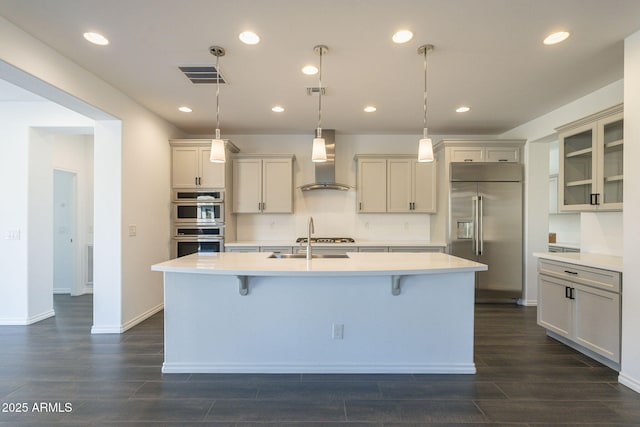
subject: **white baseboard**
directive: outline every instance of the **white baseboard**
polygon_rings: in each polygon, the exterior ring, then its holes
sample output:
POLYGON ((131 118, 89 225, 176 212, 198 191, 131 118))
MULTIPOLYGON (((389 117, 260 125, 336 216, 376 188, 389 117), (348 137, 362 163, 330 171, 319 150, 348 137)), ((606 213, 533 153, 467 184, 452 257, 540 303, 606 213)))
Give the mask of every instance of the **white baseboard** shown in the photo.
POLYGON ((538 303, 537 299, 527 300, 523 299, 519 299, 521 300, 518 300, 518 304, 524 306, 537 306, 538 304, 538 303))
POLYGON ((631 377, 622 372, 619 374, 618 381, 619 383, 629 388, 638 393, 640 393, 640 380, 631 377))
POLYGON ((129 321, 121 325, 109 325, 103 326, 97 325, 93 325, 91 329, 91 334, 120 334, 128 330, 152 316, 157 313, 164 309, 164 303, 162 303, 157 306, 151 309, 129 321))
POLYGON ((270 374, 281 373, 326 373, 341 374, 350 373, 369 374, 373 373, 386 374, 476 374, 475 364, 429 365, 379 365, 339 364, 287 365, 254 363, 238 364, 198 363, 194 364, 182 363, 168 363, 164 362, 162 368, 162 373, 266 373, 270 374))
POLYGON ((55 316, 55 310, 49 310, 38 315, 25 318, 0 318, 0 325, 9 326, 13 325, 18 326, 30 325, 37 322, 44 320, 51 317, 55 316))
POLYGON ((162 303, 154 307, 131 320, 125 323, 122 327, 122 333, 140 323, 159 312, 163 310, 164 306, 164 303, 162 303))

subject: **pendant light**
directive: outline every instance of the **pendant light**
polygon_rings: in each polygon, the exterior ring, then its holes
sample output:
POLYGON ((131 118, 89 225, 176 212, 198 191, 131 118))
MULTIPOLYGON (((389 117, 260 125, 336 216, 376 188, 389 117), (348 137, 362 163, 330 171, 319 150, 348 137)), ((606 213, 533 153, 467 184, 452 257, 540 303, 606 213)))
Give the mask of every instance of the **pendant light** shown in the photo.
POLYGON ((208 49, 212 55, 216 56, 216 120, 215 139, 212 140, 210 154, 210 162, 219 163, 226 163, 225 146, 225 142, 221 139, 220 134, 219 102, 219 94, 220 74, 219 61, 220 57, 225 55, 225 49, 218 46, 212 46, 208 49))
POLYGON ((325 141, 322 137, 321 121, 322 101, 323 88, 322 85, 322 56, 328 52, 328 47, 324 45, 316 45, 313 50, 319 54, 319 80, 318 93, 319 97, 318 110, 318 125, 316 131, 316 135, 313 140, 312 153, 312 162, 326 162, 327 158, 325 141))
POLYGON ((428 137, 427 120, 427 52, 433 50, 434 46, 428 43, 427 45, 423 45, 418 48, 418 54, 424 55, 424 115, 423 138, 419 140, 418 155, 418 162, 433 162, 434 160, 432 139, 428 137))

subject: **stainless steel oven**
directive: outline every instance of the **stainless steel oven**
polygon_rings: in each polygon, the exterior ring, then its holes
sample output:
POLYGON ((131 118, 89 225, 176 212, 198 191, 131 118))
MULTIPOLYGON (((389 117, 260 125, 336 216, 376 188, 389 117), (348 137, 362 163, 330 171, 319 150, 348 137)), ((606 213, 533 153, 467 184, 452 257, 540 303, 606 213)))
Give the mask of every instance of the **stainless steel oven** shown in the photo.
POLYGON ((180 257, 196 253, 209 253, 224 252, 224 238, 215 238, 197 237, 195 238, 176 238, 172 239, 172 252, 171 257, 174 258, 180 257))
POLYGON ((224 202, 224 191, 216 190, 212 191, 196 190, 192 190, 187 189, 183 190, 174 190, 172 200, 175 202, 204 201, 220 202, 224 202))
POLYGON ((175 258, 195 253, 220 252, 224 251, 224 226, 184 224, 174 225, 171 254, 171 258, 175 258))
POLYGON ((224 223, 224 203, 215 201, 191 201, 177 202, 173 203, 173 215, 174 225, 187 223, 197 225, 205 225, 210 224, 212 225, 224 223))

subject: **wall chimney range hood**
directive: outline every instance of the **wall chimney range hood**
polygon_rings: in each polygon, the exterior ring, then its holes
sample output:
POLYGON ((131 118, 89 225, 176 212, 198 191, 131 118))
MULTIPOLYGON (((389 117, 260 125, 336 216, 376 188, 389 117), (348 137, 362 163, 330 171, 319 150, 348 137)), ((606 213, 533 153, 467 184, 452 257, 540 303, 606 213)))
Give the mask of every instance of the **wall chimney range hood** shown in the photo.
POLYGON ((314 163, 315 171, 315 182, 308 184, 298 187, 303 191, 322 190, 335 190, 348 191, 351 187, 344 184, 335 183, 335 130, 331 129, 322 129, 322 135, 325 140, 327 158, 327 162, 318 162, 314 163))

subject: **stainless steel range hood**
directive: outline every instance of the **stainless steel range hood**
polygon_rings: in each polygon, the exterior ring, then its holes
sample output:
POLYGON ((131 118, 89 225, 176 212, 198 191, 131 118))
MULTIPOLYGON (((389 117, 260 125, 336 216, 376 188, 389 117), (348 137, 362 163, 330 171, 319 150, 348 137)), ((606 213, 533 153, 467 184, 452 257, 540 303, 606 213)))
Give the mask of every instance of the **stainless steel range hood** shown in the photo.
POLYGON ((348 191, 351 187, 344 184, 335 183, 335 130, 329 129, 330 130, 322 129, 322 136, 325 140, 327 158, 327 162, 318 162, 314 163, 315 169, 315 182, 298 187, 303 191, 320 190, 335 190, 348 191))

